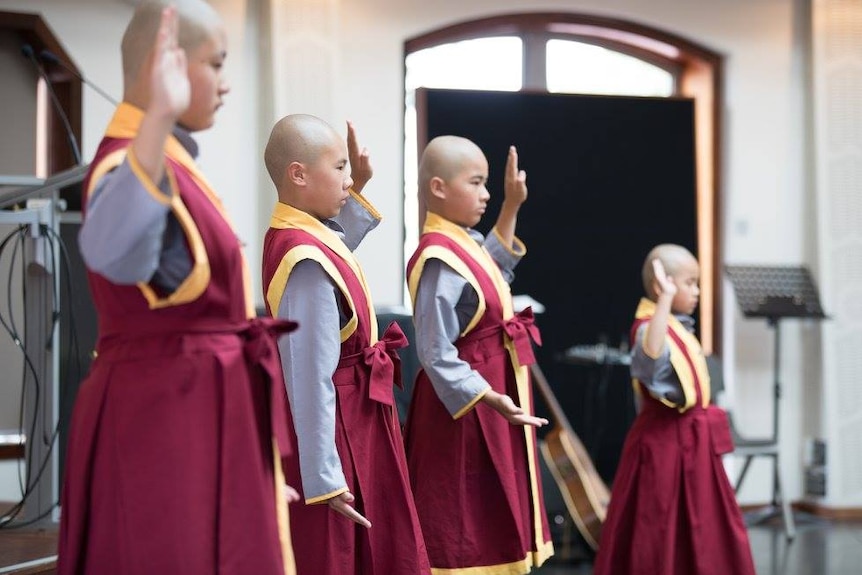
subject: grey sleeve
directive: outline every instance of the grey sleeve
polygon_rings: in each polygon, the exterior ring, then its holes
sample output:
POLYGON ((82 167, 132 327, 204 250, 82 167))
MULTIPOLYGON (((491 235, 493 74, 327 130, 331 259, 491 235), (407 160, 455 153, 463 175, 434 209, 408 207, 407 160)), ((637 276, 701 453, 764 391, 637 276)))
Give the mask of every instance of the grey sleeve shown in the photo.
POLYGON ((332 378, 340 358, 340 319, 335 286, 319 264, 312 260, 304 260, 296 265, 290 275, 278 309, 278 317, 287 318, 298 322, 299 328, 278 341, 286 388, 298 443, 302 486, 306 500, 330 494, 347 487, 335 443, 336 393, 332 378))
POLYGON ((459 358, 457 349, 454 345, 469 317, 463 307, 459 303, 465 290, 473 291, 472 287, 448 265, 437 259, 427 261, 421 275, 414 304, 414 323, 418 358, 428 375, 437 395, 452 416, 457 413, 490 387, 487 381, 466 362, 459 358))
POLYGON ((492 258, 498 265, 505 280, 511 284, 514 279, 514 270, 522 258, 525 252, 520 244, 513 246, 505 246, 501 243, 497 234, 492 230, 485 240, 484 244, 492 258))
POLYGON ((665 344, 659 357, 654 359, 647 355, 643 348, 643 339, 648 325, 647 321, 638 327, 632 352, 632 359, 630 368, 632 377, 638 379, 654 397, 667 400, 677 405, 682 405, 684 401, 681 383, 670 362, 670 354, 668 346, 665 344))
POLYGON ((355 251, 366 235, 380 223, 381 219, 370 212, 358 201, 351 195, 339 214, 332 220, 340 225, 343 230, 343 239, 345 243, 351 251, 355 251))
MULTIPOLYGON (((86 217, 79 232, 79 243, 82 256, 88 268, 118 284, 132 284, 149 281, 159 266, 163 240, 170 207, 155 200, 132 172, 126 161, 117 168, 103 177, 88 200, 86 217)), ((169 195, 167 178, 159 189, 169 195)))

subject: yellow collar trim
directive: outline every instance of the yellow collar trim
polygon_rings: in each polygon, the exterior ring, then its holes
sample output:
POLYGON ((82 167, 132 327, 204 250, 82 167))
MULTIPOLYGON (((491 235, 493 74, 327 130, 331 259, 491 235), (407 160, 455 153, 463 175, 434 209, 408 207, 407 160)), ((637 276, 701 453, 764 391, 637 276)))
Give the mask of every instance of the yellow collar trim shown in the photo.
MULTIPOLYGON (((165 143, 164 152, 167 156, 182 165, 191 175, 198 185, 230 227, 234 227, 220 200, 208 181, 200 171, 194 159, 174 136, 170 135, 165 143)), ((133 139, 137 136, 144 116, 144 111, 128 102, 120 102, 105 132, 105 136, 114 138, 133 139)), ((244 297, 247 317, 252 318, 255 316, 253 299, 251 293, 251 282, 250 273, 243 253, 243 269, 244 297)), ((158 182, 152 183, 157 186, 158 182)))
MULTIPOLYGON (((220 198, 216 195, 212 186, 200 170, 195 160, 175 136, 170 135, 166 142, 164 151, 167 156, 180 164, 191 173, 193 177, 225 219, 230 222, 229 218, 223 208, 220 198)), ((117 108, 106 130, 105 136, 117 138, 134 138, 137 134, 144 116, 144 111, 126 102, 121 102, 117 108)))
POLYGON ((269 226, 276 229, 286 229, 290 228, 301 229, 309 233, 337 253, 351 265, 355 272, 359 272, 359 265, 353 254, 336 233, 310 214, 282 202, 277 202, 273 209, 269 226))
POLYGON ((309 233, 338 254, 351 268, 359 280, 368 302, 370 322, 370 341, 372 345, 378 341, 378 328, 372 299, 364 273, 356 257, 336 233, 310 214, 282 202, 277 202, 274 206, 270 221, 270 227, 277 229, 300 229, 309 233))
POLYGON ((454 223, 433 212, 428 211, 426 216, 423 233, 438 232, 448 236, 452 239, 475 259, 492 279, 503 307, 503 319, 507 320, 514 316, 510 287, 503 277, 499 267, 484 247, 479 245, 467 232, 465 228, 454 223))
MULTIPOLYGON (((133 139, 137 134, 144 117, 144 111, 126 102, 121 102, 117 108, 104 134, 109 137, 133 139)), ((165 153, 170 157, 181 164, 203 182, 205 179, 199 171, 194 160, 174 135, 170 135, 165 145, 165 153)))
MULTIPOLYGON (((691 364, 687 361, 684 352, 669 335, 664 337, 670 351, 670 361, 681 382, 686 404, 678 409, 682 412, 693 406, 696 402, 695 375, 700 383, 701 403, 703 407, 707 407, 711 398, 710 380, 703 351, 699 342, 695 336, 687 330, 677 318, 671 314, 668 320, 668 327, 678 338, 684 342, 691 364)), ((643 297, 640 301, 635 315, 636 319, 651 318, 655 313, 656 307, 655 302, 643 297)))

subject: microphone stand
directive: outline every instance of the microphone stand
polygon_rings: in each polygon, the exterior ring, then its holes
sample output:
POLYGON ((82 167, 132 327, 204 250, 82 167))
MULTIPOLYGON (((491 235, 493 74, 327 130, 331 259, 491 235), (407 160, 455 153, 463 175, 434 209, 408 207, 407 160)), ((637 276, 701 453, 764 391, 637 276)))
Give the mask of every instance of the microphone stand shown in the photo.
POLYGON ((92 82, 76 71, 73 67, 62 60, 52 52, 46 49, 40 50, 40 58, 46 62, 60 66, 77 78, 79 80, 101 95, 102 97, 115 106, 118 106, 118 101, 92 82))

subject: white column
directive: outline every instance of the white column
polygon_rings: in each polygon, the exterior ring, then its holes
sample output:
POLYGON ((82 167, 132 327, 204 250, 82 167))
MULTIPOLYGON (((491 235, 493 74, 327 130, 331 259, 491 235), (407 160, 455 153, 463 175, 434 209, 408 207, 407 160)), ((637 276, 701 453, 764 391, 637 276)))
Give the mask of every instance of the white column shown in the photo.
POLYGON ((827 445, 827 494, 821 504, 830 507, 859 507, 862 503, 862 386, 858 383, 862 374, 862 222, 862 3, 857 0, 812 0, 815 133, 816 207, 818 214, 818 277, 824 309, 832 318, 824 321, 821 341, 823 364, 823 435, 827 445))

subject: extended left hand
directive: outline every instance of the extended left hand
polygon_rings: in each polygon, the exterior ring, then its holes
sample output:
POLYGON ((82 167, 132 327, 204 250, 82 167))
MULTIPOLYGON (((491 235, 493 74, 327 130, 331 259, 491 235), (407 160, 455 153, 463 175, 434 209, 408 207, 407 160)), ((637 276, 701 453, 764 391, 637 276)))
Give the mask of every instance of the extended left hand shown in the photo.
POLYGON ((511 425, 528 425, 536 427, 540 427, 549 423, 547 419, 537 417, 530 415, 522 408, 516 405, 513 400, 509 395, 501 394, 490 390, 483 398, 490 406, 501 414, 511 425))
POLYGON ((300 500, 300 496, 297 490, 289 485, 285 484, 283 489, 284 493, 287 503, 292 503, 296 502, 300 500))

